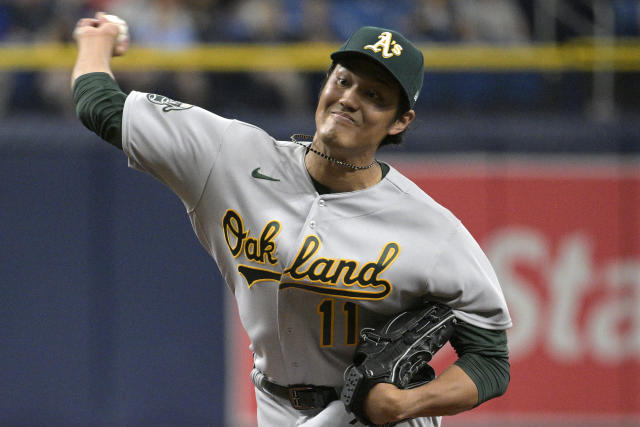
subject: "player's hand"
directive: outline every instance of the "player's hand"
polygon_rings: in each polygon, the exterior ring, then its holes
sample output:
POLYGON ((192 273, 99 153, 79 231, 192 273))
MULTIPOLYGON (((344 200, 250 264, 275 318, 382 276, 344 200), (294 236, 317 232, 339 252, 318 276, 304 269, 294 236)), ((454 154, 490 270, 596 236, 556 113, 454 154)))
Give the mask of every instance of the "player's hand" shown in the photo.
POLYGON ((119 25, 108 20, 103 12, 97 12, 94 18, 84 18, 79 20, 74 30, 73 35, 80 49, 84 48, 102 51, 110 56, 119 56, 124 55, 128 48, 130 41, 128 35, 122 38, 121 30, 119 25))
POLYGON ((375 424, 383 424, 400 421, 404 418, 402 416, 403 410, 404 394, 405 390, 401 390, 392 384, 386 383, 379 383, 374 386, 367 395, 364 401, 363 406, 365 413, 371 422, 375 424))

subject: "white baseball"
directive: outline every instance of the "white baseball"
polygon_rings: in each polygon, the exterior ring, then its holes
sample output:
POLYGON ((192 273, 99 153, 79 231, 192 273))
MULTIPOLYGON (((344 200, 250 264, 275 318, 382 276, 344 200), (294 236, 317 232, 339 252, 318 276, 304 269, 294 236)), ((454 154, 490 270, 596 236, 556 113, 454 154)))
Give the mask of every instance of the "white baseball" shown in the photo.
POLYGON ((118 25, 119 29, 119 33, 117 39, 117 43, 121 43, 129 39, 129 32, 127 22, 122 19, 118 16, 109 14, 104 14, 104 18, 110 22, 118 25))

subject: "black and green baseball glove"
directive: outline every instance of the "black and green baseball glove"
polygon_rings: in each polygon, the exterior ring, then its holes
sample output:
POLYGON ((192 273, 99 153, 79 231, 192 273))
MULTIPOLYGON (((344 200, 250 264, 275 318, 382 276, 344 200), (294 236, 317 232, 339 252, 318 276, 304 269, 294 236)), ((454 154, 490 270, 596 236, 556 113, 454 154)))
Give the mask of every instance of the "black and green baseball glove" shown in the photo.
POLYGON ((402 312, 375 328, 363 328, 354 358, 354 363, 347 368, 341 398, 347 410, 355 415, 357 420, 366 425, 373 425, 364 414, 363 405, 365 398, 372 387, 381 382, 390 383, 401 389, 415 388, 431 381, 435 378, 435 372, 429 364, 433 356, 451 338, 456 320, 450 306, 429 302, 421 309, 402 312))

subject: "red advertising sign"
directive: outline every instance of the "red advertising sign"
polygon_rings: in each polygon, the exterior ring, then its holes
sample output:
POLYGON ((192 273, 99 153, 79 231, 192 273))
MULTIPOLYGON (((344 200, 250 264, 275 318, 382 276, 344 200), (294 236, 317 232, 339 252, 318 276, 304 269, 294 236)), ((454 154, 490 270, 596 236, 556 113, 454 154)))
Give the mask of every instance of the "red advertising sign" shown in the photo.
MULTIPOLYGON (((623 420, 625 425, 640 425, 640 164, 638 160, 602 159, 526 160, 483 161, 445 158, 427 161, 391 162, 436 200, 458 216, 480 243, 493 264, 507 299, 514 324, 508 333, 512 367, 510 387, 505 395, 458 417, 471 417, 483 414, 520 414, 531 419, 564 418, 623 420)), ((440 371, 454 360, 454 353, 449 349, 438 355, 435 366, 440 371)), ((250 384, 244 381, 249 370, 245 365, 237 376, 247 387, 246 394, 253 396, 250 384)), ((598 425, 623 425, 610 421, 598 425)))

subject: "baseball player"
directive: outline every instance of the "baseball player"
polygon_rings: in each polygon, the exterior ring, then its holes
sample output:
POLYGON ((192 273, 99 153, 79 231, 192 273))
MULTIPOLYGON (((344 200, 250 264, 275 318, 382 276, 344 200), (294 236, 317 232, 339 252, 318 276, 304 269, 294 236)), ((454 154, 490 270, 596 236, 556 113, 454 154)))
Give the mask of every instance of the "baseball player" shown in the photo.
POLYGON ((83 124, 126 154, 130 167, 151 174, 174 192, 183 203, 199 241, 215 261, 236 300, 243 325, 250 339, 255 365, 250 377, 255 385, 259 426, 347 426, 354 421, 339 399, 345 370, 352 362, 360 330, 430 300, 451 306, 458 322, 450 342, 460 357, 433 381, 412 389, 400 389, 388 383, 374 385, 362 406, 372 424, 397 423, 408 426, 439 426, 442 416, 465 411, 505 392, 510 376, 505 330, 512 324, 499 283, 484 253, 460 221, 390 165, 376 160, 376 152, 381 145, 400 142, 403 133, 416 116, 413 108, 422 86, 423 55, 409 40, 393 30, 371 27, 359 28, 331 57, 329 73, 320 94, 315 115, 316 132, 309 136, 294 134, 289 141, 278 141, 259 128, 159 95, 133 91, 126 96, 119 88, 110 69, 110 58, 127 50, 118 40, 118 27, 99 14, 78 22, 75 33, 79 53, 72 74, 72 88, 78 114, 83 124))

